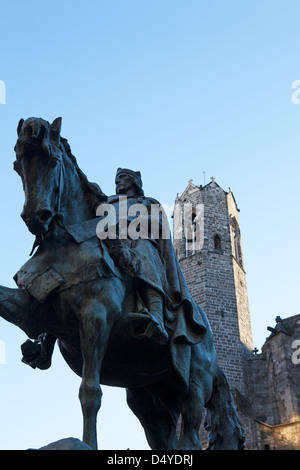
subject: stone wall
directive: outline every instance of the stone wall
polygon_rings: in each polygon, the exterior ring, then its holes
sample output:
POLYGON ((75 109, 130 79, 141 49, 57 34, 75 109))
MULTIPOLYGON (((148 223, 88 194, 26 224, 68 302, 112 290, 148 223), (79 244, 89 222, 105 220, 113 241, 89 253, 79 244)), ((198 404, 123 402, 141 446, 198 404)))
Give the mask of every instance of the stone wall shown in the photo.
POLYGON ((298 422, 288 423, 283 425, 271 426, 264 423, 256 422, 256 427, 257 439, 256 450, 300 450, 300 421, 298 422))
POLYGON ((300 352, 300 315, 283 319, 277 317, 276 325, 270 328, 272 331, 262 348, 262 353, 254 355, 248 359, 249 382, 252 399, 252 412, 255 423, 256 435, 256 449, 300 449, 300 440, 299 436, 300 426, 300 366, 297 348, 300 352))
POLYGON ((239 325, 240 339, 242 343, 246 348, 247 352, 253 350, 253 346, 248 295, 246 277, 243 258, 242 243, 241 232, 239 220, 239 209, 238 209, 234 198, 232 192, 227 193, 227 201, 230 226, 230 230, 233 268, 235 285, 235 292, 237 305, 239 325))

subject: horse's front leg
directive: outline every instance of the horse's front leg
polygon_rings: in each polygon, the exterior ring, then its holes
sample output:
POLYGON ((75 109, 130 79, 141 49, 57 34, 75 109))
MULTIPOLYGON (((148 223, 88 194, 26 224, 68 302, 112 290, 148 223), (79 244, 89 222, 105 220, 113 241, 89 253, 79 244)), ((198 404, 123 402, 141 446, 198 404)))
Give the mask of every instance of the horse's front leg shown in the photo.
POLYGON ((9 288, 0 286, 0 316, 9 322, 14 324, 20 328, 31 338, 35 338, 42 332, 41 328, 41 324, 43 316, 41 313, 42 307, 26 290, 17 288, 9 288))
POLYGON ((97 415, 101 405, 101 401, 102 393, 100 385, 100 379, 101 367, 107 344, 109 335, 107 321, 107 312, 103 306, 93 298, 80 314, 79 319, 80 337, 83 362, 82 380, 79 393, 83 416, 83 441, 93 449, 97 449, 97 415))

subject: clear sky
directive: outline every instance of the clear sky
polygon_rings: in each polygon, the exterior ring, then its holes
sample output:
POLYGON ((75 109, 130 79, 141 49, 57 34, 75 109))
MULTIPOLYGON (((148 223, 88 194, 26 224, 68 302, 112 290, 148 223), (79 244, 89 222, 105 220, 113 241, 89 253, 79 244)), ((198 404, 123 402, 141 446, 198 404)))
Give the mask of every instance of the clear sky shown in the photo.
MULTIPOLYGON (((0 78, 6 85, 5 104, 0 104, 0 193, 1 208, 0 283, 14 288, 13 276, 27 259, 34 241, 20 217, 24 199, 21 182, 12 169, 17 124, 20 118, 35 116, 51 121, 59 116, 63 117, 62 135, 67 138, 81 168, 91 181, 99 183, 106 194, 113 194, 116 168, 122 166, 141 171, 146 194, 171 205, 177 194, 183 192, 190 178, 196 184, 202 184, 213 176, 224 191, 231 187, 241 211, 240 218, 254 345, 260 348, 268 334, 267 325, 274 326, 276 316, 288 317, 299 313, 299 203, 300 105, 292 102, 293 82, 300 79, 300 4, 298 0, 110 0, 54 0, 47 2, 39 0, 1 2, 0 55, 0 78)), ((38 447, 58 439, 71 436, 81 438, 81 411, 77 396, 80 379, 73 375, 56 350, 52 368, 45 372, 32 370, 20 362, 20 344, 27 338, 20 330, 0 319, 0 339, 6 346, 6 364, 0 364, 0 449, 38 447)), ((123 390, 105 388, 102 409, 98 418, 99 444, 102 449, 148 449, 141 426, 127 409, 123 390)), ((4 101, 0 86, 0 103, 4 101)))

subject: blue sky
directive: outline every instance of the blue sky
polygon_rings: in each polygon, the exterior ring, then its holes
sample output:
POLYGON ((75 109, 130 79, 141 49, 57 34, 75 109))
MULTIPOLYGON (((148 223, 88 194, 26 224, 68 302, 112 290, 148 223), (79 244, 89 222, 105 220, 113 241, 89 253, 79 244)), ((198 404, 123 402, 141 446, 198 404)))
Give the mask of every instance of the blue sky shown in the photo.
MULTIPOLYGON (((14 287, 12 277, 28 257, 33 241, 19 215, 23 204, 23 192, 20 179, 12 170, 17 125, 20 118, 35 116, 51 121, 59 116, 63 117, 62 135, 67 138, 82 170, 108 194, 113 194, 115 170, 120 166, 142 171, 145 192, 163 203, 172 204, 178 192, 183 192, 190 178, 197 184, 203 184, 203 171, 206 171, 206 183, 212 175, 224 190, 231 187, 241 211, 240 219, 254 343, 259 349, 268 334, 266 327, 274 324, 275 315, 286 317, 299 313, 299 202, 300 106, 292 103, 292 83, 300 78, 300 37, 299 28, 300 2, 292 0, 213 1, 193 0, 97 0, 12 1, 1 4, 0 57, 0 79, 6 83, 6 104, 0 104, 0 191, 1 211, 0 280, 2 285, 14 287)), ((52 368, 45 372, 33 371, 21 363, 19 346, 26 338, 17 328, 0 320, 0 340, 6 344, 6 365, 0 365, 0 449, 38 447, 60 438, 71 436, 81 438, 81 412, 77 394, 80 383, 56 352, 52 368)), ((147 448, 142 429, 123 403, 124 391, 105 389, 102 409, 99 416, 99 443, 102 448, 147 448)))

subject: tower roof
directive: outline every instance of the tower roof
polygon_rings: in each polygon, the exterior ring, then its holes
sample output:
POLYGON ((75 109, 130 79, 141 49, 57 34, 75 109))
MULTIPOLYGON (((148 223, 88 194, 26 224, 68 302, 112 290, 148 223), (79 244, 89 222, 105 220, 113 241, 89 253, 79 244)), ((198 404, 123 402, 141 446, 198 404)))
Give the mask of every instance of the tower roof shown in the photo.
POLYGON ((206 190, 210 187, 214 185, 215 186, 225 194, 226 196, 231 195, 232 198, 235 204, 236 208, 238 212, 240 211, 237 204, 233 193, 230 187, 228 192, 224 191, 222 187, 216 182, 214 177, 211 177, 211 181, 205 185, 196 185, 193 183, 193 179, 190 179, 187 186, 183 192, 181 196, 180 197, 178 192, 176 200, 177 199, 181 199, 181 200, 197 191, 204 191, 206 190))

